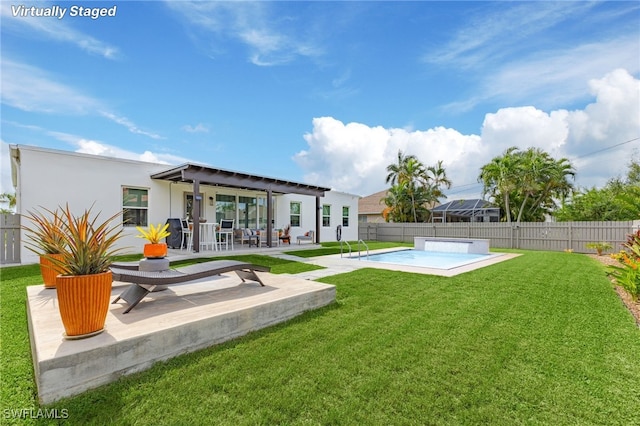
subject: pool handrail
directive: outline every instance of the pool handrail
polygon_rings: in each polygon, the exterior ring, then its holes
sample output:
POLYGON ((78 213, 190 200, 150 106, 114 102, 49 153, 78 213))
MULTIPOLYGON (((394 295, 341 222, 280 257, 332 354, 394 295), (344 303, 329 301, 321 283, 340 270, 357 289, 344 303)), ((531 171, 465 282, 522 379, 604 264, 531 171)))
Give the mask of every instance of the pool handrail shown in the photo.
POLYGON ((343 243, 345 243, 349 249, 349 259, 351 256, 352 251, 351 246, 347 241, 341 240, 340 241, 340 246, 341 251, 340 253, 342 259, 343 255, 343 243))
POLYGON ((367 244, 361 239, 359 239, 358 242, 358 257, 360 261, 361 257, 361 253, 360 246, 361 243, 365 246, 367 254, 367 260, 369 256, 369 248, 367 244))

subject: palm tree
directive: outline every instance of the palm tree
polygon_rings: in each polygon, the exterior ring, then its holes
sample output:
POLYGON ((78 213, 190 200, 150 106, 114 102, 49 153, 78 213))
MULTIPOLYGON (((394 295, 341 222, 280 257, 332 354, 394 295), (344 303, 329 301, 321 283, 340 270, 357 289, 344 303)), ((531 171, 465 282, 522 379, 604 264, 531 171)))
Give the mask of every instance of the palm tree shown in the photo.
POLYGON ((417 158, 413 155, 405 155, 400 149, 397 154, 397 163, 388 165, 386 169, 388 173, 386 179, 386 183, 390 183, 391 185, 395 185, 396 183, 400 183, 407 180, 407 163, 413 160, 417 162, 417 158))
POLYGON ((517 147, 510 147, 500 156, 494 157, 491 162, 482 167, 479 179, 484 185, 483 192, 483 196, 488 194, 497 202, 502 200, 506 216, 507 222, 511 223, 511 217, 510 194, 517 188, 518 170, 517 147))
POLYGON ((452 184, 451 180, 447 176, 441 159, 434 166, 430 166, 426 168, 422 178, 426 186, 430 188, 432 193, 433 198, 432 202, 438 202, 441 197, 446 197, 440 187, 445 187, 446 189, 450 189, 452 184))
POLYGON ((417 222, 418 218, 415 194, 416 194, 416 184, 424 173, 424 166, 414 155, 404 155, 400 149, 397 155, 397 163, 387 166, 388 176, 387 174, 386 183, 404 185, 407 194, 411 200, 411 208, 413 221, 417 222))
POLYGON ((5 208, 0 209, 0 212, 5 213, 13 213, 15 207, 17 202, 16 195, 11 193, 3 193, 1 194, 0 195, 0 203, 8 203, 9 209, 3 209, 5 208))

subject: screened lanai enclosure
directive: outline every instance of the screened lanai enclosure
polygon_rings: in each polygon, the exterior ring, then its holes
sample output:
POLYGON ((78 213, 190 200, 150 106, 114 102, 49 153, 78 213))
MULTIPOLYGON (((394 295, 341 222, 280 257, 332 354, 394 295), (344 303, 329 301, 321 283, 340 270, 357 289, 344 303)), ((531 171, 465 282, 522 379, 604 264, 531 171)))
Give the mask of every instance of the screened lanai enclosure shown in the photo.
POLYGON ((493 205, 487 201, 479 199, 470 199, 468 200, 456 200, 443 204, 431 209, 431 221, 435 223, 468 222, 499 222, 500 218, 500 208, 493 205))

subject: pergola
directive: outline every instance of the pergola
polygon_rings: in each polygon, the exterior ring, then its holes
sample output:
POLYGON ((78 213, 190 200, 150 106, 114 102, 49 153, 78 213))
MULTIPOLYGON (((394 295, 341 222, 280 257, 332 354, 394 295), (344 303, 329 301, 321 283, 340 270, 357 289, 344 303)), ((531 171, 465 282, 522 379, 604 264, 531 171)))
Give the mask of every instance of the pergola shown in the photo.
POLYGON ((200 220, 201 206, 203 201, 200 196, 200 185, 207 185, 241 189, 264 191, 267 195, 267 246, 272 247, 273 214, 272 209, 272 195, 277 194, 286 194, 290 193, 304 195, 315 196, 316 204, 316 238, 319 242, 321 225, 321 217, 318 213, 321 208, 320 199, 330 188, 311 185, 262 176, 249 174, 241 172, 221 169, 191 163, 187 163, 171 169, 151 175, 151 179, 168 180, 166 181, 192 183, 194 196, 193 215, 193 248, 198 253, 200 245, 200 220))
POLYGON ((456 200, 443 204, 431 209, 431 214, 432 223, 438 221, 443 223, 447 223, 447 217, 459 222, 498 222, 500 218, 500 208, 494 206, 487 201, 479 199, 471 199, 469 200, 456 200))

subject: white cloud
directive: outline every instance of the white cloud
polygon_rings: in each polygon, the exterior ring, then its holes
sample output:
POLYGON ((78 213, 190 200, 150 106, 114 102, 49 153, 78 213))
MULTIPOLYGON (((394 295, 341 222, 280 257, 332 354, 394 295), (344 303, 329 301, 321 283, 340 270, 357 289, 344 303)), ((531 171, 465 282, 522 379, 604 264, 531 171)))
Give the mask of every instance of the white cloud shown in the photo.
MULTIPOLYGON (((85 51, 92 54, 96 54, 108 59, 116 59, 120 54, 118 48, 75 29, 69 24, 70 20, 58 19, 45 19, 37 17, 31 17, 13 16, 12 8, 20 5, 16 2, 0 2, 0 16, 4 29, 8 28, 20 31, 26 30, 32 36, 37 36, 61 42, 73 44, 85 51)), ((50 2, 40 2, 37 7, 48 7, 53 5, 50 2)))
POLYGON ((637 5, 629 2, 616 3, 615 11, 594 13, 592 9, 600 7, 597 2, 523 2, 495 3, 478 3, 476 7, 470 6, 465 20, 447 41, 430 49, 423 61, 458 73, 467 72, 467 80, 476 84, 474 90, 468 94, 468 98, 455 99, 443 108, 449 111, 469 111, 482 102, 490 101, 510 105, 535 105, 540 108, 551 109, 586 100, 585 83, 590 79, 601 76, 615 68, 624 68, 634 75, 640 72, 638 57, 640 42, 637 36, 637 23, 628 19, 621 23, 619 17, 637 13, 637 5), (573 30, 569 20, 579 19, 596 30, 582 35, 577 43, 570 35, 573 30), (549 35, 561 30, 568 32, 559 40, 550 42, 549 35), (622 25, 631 25, 626 32, 622 25), (606 28, 616 28, 615 34, 606 28))
POLYGON ((637 55, 640 50, 640 42, 635 35, 623 38, 603 42, 580 45, 574 48, 541 53, 516 62, 505 64, 482 83, 479 98, 483 100, 496 99, 503 102, 518 103, 525 99, 530 103, 534 103, 540 107, 551 107, 571 103, 586 97, 585 84, 588 80, 606 73, 614 67, 621 67, 633 74, 640 72, 640 62, 637 55))
POLYGON ((143 135, 155 139, 163 139, 163 137, 155 133, 142 130, 139 128, 132 122, 128 118, 119 116, 110 112, 102 111, 101 110, 100 114, 105 117, 116 123, 121 125, 127 128, 131 133, 143 135))
POLYGON ((331 117, 313 119, 313 131, 303 136, 309 145, 309 149, 298 153, 293 159, 306 171, 305 182, 331 187, 338 190, 364 195, 378 191, 385 188, 386 168, 395 158, 398 150, 418 156, 428 166, 442 159, 450 175, 461 166, 462 170, 458 170, 458 179, 464 179, 466 158, 479 155, 479 137, 474 135, 463 135, 455 130, 440 127, 426 131, 408 131, 404 129, 386 129, 382 127, 370 127, 360 123, 351 123, 345 124, 331 117))
MULTIPOLYGON (((268 2, 206 2, 166 1, 166 5, 179 16, 184 18, 193 37, 198 41, 200 37, 193 34, 194 29, 198 29, 208 34, 203 38, 209 38, 213 35, 220 37, 228 37, 239 41, 247 47, 249 60, 254 64, 260 66, 270 66, 288 63, 299 57, 314 57, 320 55, 320 50, 312 41, 305 41, 300 34, 286 34, 287 30, 291 31, 292 25, 286 22, 287 17, 279 17, 269 11, 271 6, 268 2)), ((207 40, 207 49, 211 49, 212 40, 207 40)))
POLYGON ((97 114, 125 127, 132 133, 147 136, 154 139, 163 139, 156 133, 140 129, 137 125, 127 118, 112 112, 100 101, 82 93, 69 86, 55 81, 54 77, 39 68, 7 59, 3 57, 1 78, 2 86, 1 103, 28 112, 42 112, 50 114, 79 115, 97 114))
POLYGON ((295 155, 294 160, 305 172, 305 181, 360 195, 368 195, 385 188, 386 166, 394 162, 399 149, 416 156, 427 166, 442 160, 453 185, 454 199, 480 195, 481 188, 475 185, 481 167, 508 147, 515 146, 525 149, 532 146, 542 148, 556 158, 567 157, 577 168, 577 185, 585 187, 604 185, 608 179, 623 173, 634 148, 640 147, 640 141, 603 152, 597 155, 586 155, 640 136, 640 81, 624 70, 619 69, 589 83, 595 100, 582 110, 570 111, 560 109, 548 113, 532 106, 505 108, 486 115, 480 135, 465 135, 453 129, 439 127, 424 131, 371 127, 361 123, 343 123, 332 117, 314 118, 312 131, 304 136, 309 148, 295 155), (469 188, 464 195, 455 188, 469 188))
POLYGON ((2 61, 2 103, 26 111, 32 111, 63 114, 86 114, 100 107, 100 102, 70 87, 56 81, 42 69, 25 64, 12 61, 3 56, 2 61))
POLYGON ((209 128, 205 125, 199 122, 196 126, 186 125, 185 124, 182 128, 185 132, 190 133, 207 133, 209 132, 209 128))
POLYGON ((186 158, 163 153, 156 153, 149 151, 145 151, 141 153, 125 150, 115 146, 102 143, 97 141, 82 139, 78 139, 73 142, 78 147, 74 152, 96 155, 155 163, 160 164, 178 164, 187 162, 186 158))

